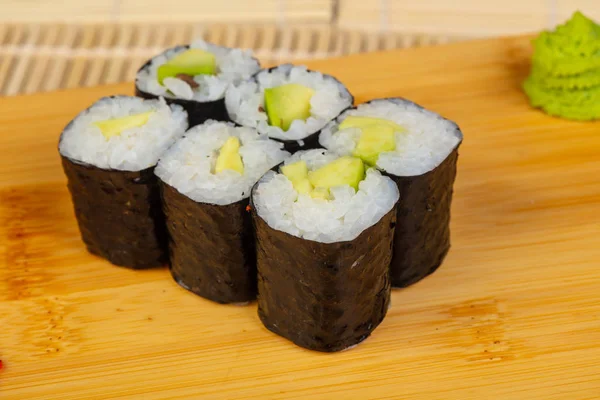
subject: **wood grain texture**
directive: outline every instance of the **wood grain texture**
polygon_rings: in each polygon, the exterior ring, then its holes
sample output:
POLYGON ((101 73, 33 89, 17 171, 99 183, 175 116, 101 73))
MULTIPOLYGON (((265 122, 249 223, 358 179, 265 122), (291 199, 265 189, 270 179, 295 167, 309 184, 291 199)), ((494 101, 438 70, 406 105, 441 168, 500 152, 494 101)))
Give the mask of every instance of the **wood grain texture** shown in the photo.
POLYGON ((5 366, 0 372, 0 398, 5 399, 430 399, 595 399, 600 395, 600 178, 600 124, 562 121, 530 109, 518 86, 527 72, 528 38, 513 38, 356 56, 309 63, 310 67, 338 76, 362 103, 372 97, 405 96, 458 122, 466 135, 460 153, 452 219, 452 248, 440 271, 409 289, 394 291, 388 316, 370 338, 353 350, 337 354, 321 354, 303 350, 267 331, 258 321, 255 305, 244 307, 215 305, 176 286, 167 270, 133 271, 114 267, 86 253, 80 239, 56 148, 59 132, 72 116, 101 95, 133 92, 131 84, 0 99, 0 268, 0 356, 5 366))

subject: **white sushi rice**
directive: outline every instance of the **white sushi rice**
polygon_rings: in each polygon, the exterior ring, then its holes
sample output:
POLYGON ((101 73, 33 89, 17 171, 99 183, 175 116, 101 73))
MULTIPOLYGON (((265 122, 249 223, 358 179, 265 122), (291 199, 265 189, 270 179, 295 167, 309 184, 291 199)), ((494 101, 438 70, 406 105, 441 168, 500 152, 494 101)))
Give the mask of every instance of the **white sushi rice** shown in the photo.
POLYGON ((261 134, 266 134, 270 137, 285 140, 301 140, 318 131, 345 109, 351 106, 353 99, 351 95, 343 85, 333 77, 314 71, 308 71, 306 67, 285 64, 271 70, 264 70, 257 74, 253 80, 243 82, 230 88, 226 94, 225 101, 228 113, 232 120, 243 126, 255 127, 261 134), (264 109, 264 89, 293 83, 312 88, 315 92, 310 101, 310 111, 311 115, 306 121, 300 120, 294 120, 286 132, 279 127, 269 125, 266 113, 258 108, 264 109))
POLYGON ((361 131, 356 128, 348 128, 338 131, 338 126, 347 116, 356 116, 382 118, 392 121, 403 127, 406 131, 396 133, 396 147, 394 151, 380 153, 376 166, 380 169, 397 176, 417 176, 432 170, 445 160, 463 138, 456 124, 407 100, 399 99, 380 99, 359 105, 356 109, 351 109, 346 111, 322 130, 319 139, 320 144, 326 148, 342 155, 352 154, 360 137, 361 131))
POLYGON ((138 72, 136 78, 136 86, 141 90, 148 93, 169 98, 177 98, 202 102, 215 101, 223 98, 229 85, 235 83, 246 80, 259 71, 260 66, 257 60, 253 58, 252 51, 218 46, 199 40, 197 40, 190 44, 190 48, 202 49, 215 55, 218 73, 214 75, 201 74, 193 77, 194 81, 200 86, 194 89, 186 82, 177 78, 165 78, 163 86, 158 82, 157 71, 159 67, 178 54, 188 50, 185 46, 181 46, 167 50, 151 59, 150 63, 138 72))
POLYGON ((144 100, 138 97, 122 96, 115 96, 102 98, 75 117, 62 133, 59 145, 60 154, 73 160, 86 163, 100 168, 130 171, 139 171, 156 165, 160 156, 180 137, 184 134, 188 126, 187 114, 180 105, 167 105, 164 99, 156 100, 144 100), (154 111, 146 124, 140 127, 126 129, 119 135, 106 139, 94 122, 143 113, 150 111, 154 111))
MULTIPOLYGON (((330 243, 353 240, 369 227, 375 224, 394 207, 399 198, 398 188, 390 178, 384 176, 373 167, 366 171, 366 178, 360 182, 358 191, 347 185, 330 188, 332 200, 314 199, 307 195, 299 195, 285 175, 271 171, 267 172, 253 190, 253 203, 257 213, 271 228, 302 238, 324 243, 330 243)), ((285 161, 286 165, 301 160, 305 161, 310 171, 318 168, 338 158, 335 153, 317 149, 297 152, 285 161)))
POLYGON ((203 124, 191 128, 182 139, 175 143, 164 155, 160 160, 155 170, 155 174, 162 180, 196 202, 224 205, 233 203, 249 197, 252 187, 260 178, 267 171, 284 160, 290 154, 282 149, 282 144, 257 133, 255 129, 243 127, 236 127, 232 124, 210 120, 203 124), (231 170, 225 170, 215 174, 214 170, 219 150, 224 144, 228 138, 233 136, 239 138, 241 143, 239 151, 244 167, 243 175, 231 170))

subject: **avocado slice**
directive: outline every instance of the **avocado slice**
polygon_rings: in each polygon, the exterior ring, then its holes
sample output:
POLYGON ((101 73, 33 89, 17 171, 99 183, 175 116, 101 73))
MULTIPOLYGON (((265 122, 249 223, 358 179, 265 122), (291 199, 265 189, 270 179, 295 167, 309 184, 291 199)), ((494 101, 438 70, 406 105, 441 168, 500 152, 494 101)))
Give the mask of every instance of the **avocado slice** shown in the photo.
POLYGON ((358 128, 362 131, 359 140, 353 152, 353 155, 360 158, 369 165, 376 165, 380 152, 393 151, 396 147, 395 133, 405 131, 401 126, 391 121, 385 119, 368 117, 349 116, 340 124, 339 129, 354 128, 358 128))
POLYGON ((154 111, 146 112, 123 117, 93 122, 93 125, 97 126, 107 140, 114 136, 118 136, 125 130, 142 126, 146 124, 154 111))
POLYGON ((322 187, 316 187, 310 194, 310 196, 315 199, 321 199, 326 200, 330 199, 330 192, 328 188, 322 187))
POLYGON ((310 110, 311 106, 310 101, 315 92, 313 89, 299 84, 292 83, 265 89, 264 94, 264 104, 268 119, 269 125, 278 127, 287 132, 293 121, 298 119, 305 120, 310 117, 310 110))
POLYGON ((365 174, 365 170, 363 162, 360 158, 349 156, 344 156, 329 163, 316 170, 309 172, 308 179, 313 186, 318 188, 322 187, 328 189, 335 186, 348 185, 357 190, 359 182, 364 179, 365 174))
POLYGON ((303 178, 307 178, 308 174, 308 168, 306 162, 301 160, 291 164, 283 165, 280 169, 282 174, 286 176, 289 180, 293 182, 299 180, 303 178))
POLYGON ((310 194, 313 188, 308 178, 308 169, 307 165, 305 161, 299 161, 294 163, 282 166, 280 169, 282 174, 288 178, 292 183, 295 190, 300 194, 310 194))
POLYGON ((309 195, 313 192, 313 187, 308 178, 303 178, 303 179, 296 181, 292 182, 295 190, 300 194, 304 194, 309 195))
POLYGON ((360 158, 367 164, 372 166, 376 164, 381 152, 392 151, 396 148, 395 130, 388 126, 383 125, 379 126, 373 126, 362 128, 362 132, 358 142, 353 152, 353 155, 360 158))
POLYGON ((244 173, 244 168, 242 160, 240 154, 239 155, 240 142, 238 138, 233 136, 228 138, 224 145, 220 148, 219 154, 216 161, 215 170, 216 173, 219 173, 226 169, 230 170, 234 170, 243 175, 244 173))
POLYGON ((214 75, 216 71, 216 59, 214 54, 200 49, 190 49, 178 54, 164 64, 158 67, 157 74, 158 82, 162 85, 165 78, 172 77, 176 77, 181 74, 190 76, 192 77, 198 75, 214 75))

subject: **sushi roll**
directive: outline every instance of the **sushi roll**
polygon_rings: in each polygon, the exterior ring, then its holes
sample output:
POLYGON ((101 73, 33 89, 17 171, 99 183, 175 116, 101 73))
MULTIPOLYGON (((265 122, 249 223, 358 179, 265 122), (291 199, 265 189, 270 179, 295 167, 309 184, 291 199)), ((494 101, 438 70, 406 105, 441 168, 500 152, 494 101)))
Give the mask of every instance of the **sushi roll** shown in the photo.
POLYGON ((256 268, 254 242, 250 215, 247 210, 251 188, 265 172, 283 161, 290 154, 282 150, 282 144, 259 135, 254 129, 234 126, 233 124, 210 120, 189 130, 184 137, 173 145, 160 160, 155 172, 159 178, 169 237, 170 261, 172 275, 179 285, 196 294, 219 303, 243 303, 256 299, 256 268))
POLYGON ((161 154, 185 133, 187 126, 187 115, 181 106, 167 104, 162 100, 143 100, 137 97, 115 96, 102 98, 74 118, 62 132, 59 143, 59 151, 66 176, 82 238, 89 252, 105 258, 113 264, 133 268, 146 268, 164 265, 167 260, 167 238, 161 206, 159 189, 153 170, 161 154))
POLYGON ((367 170, 360 159, 351 156, 341 157, 321 149, 297 152, 274 171, 270 171, 254 186, 251 204, 256 237, 258 281, 258 315, 268 329, 302 347, 316 351, 333 352, 349 348, 366 339, 385 317, 390 299, 389 265, 392 257, 392 245, 396 213, 394 208, 399 196, 397 187, 392 180, 373 168, 367 170))
POLYGON ((228 121, 224 100, 225 92, 229 85, 248 79, 260 69, 259 63, 252 55, 252 51, 218 46, 199 40, 189 45, 172 48, 152 58, 139 69, 136 76, 136 95, 146 99, 155 99, 162 96, 170 103, 180 104, 188 113, 190 127, 200 124, 209 119, 224 121, 228 121))
POLYGON ((337 153, 357 156, 368 164, 376 167, 395 181, 401 194, 397 209, 397 220, 393 258, 390 275, 393 287, 406 287, 420 280, 433 272, 439 267, 450 247, 450 212, 459 146, 463 136, 457 124, 400 97, 369 101, 345 112, 324 128, 320 136, 320 142, 324 147, 337 153))
POLYGON ((294 152, 301 149, 318 148, 318 132, 330 121, 353 104, 353 97, 343 84, 333 77, 319 72, 307 70, 306 67, 285 64, 280 66, 260 71, 250 80, 231 87, 226 94, 226 107, 230 120, 240 125, 255 128, 262 134, 267 134, 270 138, 283 142, 287 151, 294 152))

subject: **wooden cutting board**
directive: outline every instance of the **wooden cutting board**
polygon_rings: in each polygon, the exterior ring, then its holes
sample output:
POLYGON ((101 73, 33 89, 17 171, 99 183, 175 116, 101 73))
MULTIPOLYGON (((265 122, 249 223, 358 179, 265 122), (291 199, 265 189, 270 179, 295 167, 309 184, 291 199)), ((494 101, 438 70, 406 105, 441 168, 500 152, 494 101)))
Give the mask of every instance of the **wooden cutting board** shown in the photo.
POLYGON ((511 38, 420 49, 362 55, 311 63, 311 67, 336 75, 349 86, 359 103, 375 97, 405 96, 458 122, 466 135, 460 153, 452 220, 453 248, 439 272, 408 289, 394 291, 388 317, 369 339, 350 351, 326 355, 304 350, 267 331, 258 321, 255 304, 247 307, 215 305, 176 286, 166 269, 136 272, 116 267, 86 253, 79 237, 56 147, 60 130, 76 113, 102 95, 132 92, 132 84, 0 99, 0 356, 4 366, 0 373, 0 399, 420 399, 591 399, 600 397, 600 124, 561 121, 530 108, 519 87, 528 70, 529 39, 511 38))

